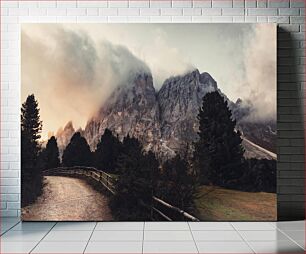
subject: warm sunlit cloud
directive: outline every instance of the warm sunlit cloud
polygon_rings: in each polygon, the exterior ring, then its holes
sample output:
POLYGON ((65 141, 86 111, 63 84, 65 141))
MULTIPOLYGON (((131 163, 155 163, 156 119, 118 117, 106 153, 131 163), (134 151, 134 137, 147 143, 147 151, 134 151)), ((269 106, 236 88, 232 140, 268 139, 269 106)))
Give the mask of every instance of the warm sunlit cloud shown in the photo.
POLYGON ((39 102, 43 124, 43 139, 48 138, 48 132, 55 133, 61 127, 65 126, 67 122, 72 121, 75 128, 84 127, 87 121, 103 104, 106 99, 117 86, 128 82, 131 75, 136 72, 152 72, 155 89, 159 89, 165 79, 171 76, 183 74, 195 68, 209 72, 218 83, 219 88, 233 101, 239 98, 252 103, 255 108, 252 117, 258 119, 276 118, 276 36, 273 25, 229 24, 83 24, 23 24, 22 29, 21 59, 22 63, 21 71, 22 79, 21 89, 23 102, 28 94, 34 93, 39 102))

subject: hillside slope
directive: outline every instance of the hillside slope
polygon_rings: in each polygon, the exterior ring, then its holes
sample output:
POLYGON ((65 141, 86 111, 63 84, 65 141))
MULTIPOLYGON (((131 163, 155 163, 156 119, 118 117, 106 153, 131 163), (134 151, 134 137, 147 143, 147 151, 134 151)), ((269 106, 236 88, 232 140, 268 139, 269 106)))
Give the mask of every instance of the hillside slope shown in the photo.
POLYGON ((232 190, 211 186, 200 186, 195 196, 195 202, 196 210, 194 215, 203 221, 258 221, 265 220, 272 221, 277 220, 277 198, 275 193, 256 192, 258 193, 250 192, 244 192, 232 190))

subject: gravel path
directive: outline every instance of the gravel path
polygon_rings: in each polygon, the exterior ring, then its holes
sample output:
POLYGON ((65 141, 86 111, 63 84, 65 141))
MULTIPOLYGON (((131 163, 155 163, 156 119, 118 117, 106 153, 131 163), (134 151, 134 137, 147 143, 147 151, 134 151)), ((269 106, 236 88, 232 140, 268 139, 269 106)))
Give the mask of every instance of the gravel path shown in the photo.
POLYGON ((26 207, 22 208, 22 219, 30 221, 105 221, 109 221, 113 219, 108 205, 108 197, 100 193, 95 190, 83 180, 75 178, 56 176, 45 176, 45 187, 42 196, 33 204, 26 207))

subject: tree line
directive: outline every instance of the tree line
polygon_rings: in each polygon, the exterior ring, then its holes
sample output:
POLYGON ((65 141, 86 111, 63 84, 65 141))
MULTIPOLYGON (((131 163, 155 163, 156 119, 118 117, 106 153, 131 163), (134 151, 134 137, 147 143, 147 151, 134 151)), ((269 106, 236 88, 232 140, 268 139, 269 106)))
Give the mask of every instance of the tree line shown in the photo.
POLYGON ((41 170, 63 166, 92 166, 100 170, 116 175, 116 194, 111 197, 110 206, 114 217, 119 220, 141 220, 150 219, 149 209, 152 205, 152 196, 156 196, 184 210, 193 211, 193 196, 198 185, 211 185, 246 191, 260 191, 275 192, 276 184, 276 168, 275 161, 243 158, 244 150, 242 143, 241 133, 235 129, 236 123, 224 98, 217 92, 212 92, 205 95, 197 118, 199 123, 198 139, 192 146, 192 152, 190 156, 177 154, 174 158, 161 162, 156 157, 151 151, 145 151, 141 143, 134 137, 128 135, 121 140, 110 130, 106 128, 95 149, 92 153, 86 140, 80 132, 76 132, 63 152, 62 161, 60 161, 59 150, 54 136, 49 139, 45 148, 41 148, 38 142, 42 124, 39 118, 38 104, 33 94, 29 96, 22 107, 22 172, 23 204, 32 203, 41 192, 43 183, 41 174, 41 170))

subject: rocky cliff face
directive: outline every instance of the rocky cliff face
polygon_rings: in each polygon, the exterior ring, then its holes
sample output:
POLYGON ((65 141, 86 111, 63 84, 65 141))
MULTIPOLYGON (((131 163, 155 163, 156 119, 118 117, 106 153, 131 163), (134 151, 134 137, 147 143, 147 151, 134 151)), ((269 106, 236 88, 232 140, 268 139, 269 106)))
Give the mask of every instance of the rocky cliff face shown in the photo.
POLYGON ((105 129, 108 128, 118 135, 121 138, 128 135, 136 137, 145 145, 146 149, 152 149, 157 152, 160 136, 159 109, 156 97, 156 93, 154 88, 151 74, 147 73, 136 74, 133 80, 131 80, 116 89, 105 103, 96 116, 89 120, 83 134, 93 149, 99 140, 105 129))
MULTIPOLYGON (((228 102, 228 105, 232 112, 233 116, 237 122, 237 127, 246 139, 270 151, 275 152, 276 136, 276 124, 274 121, 256 122, 248 120, 248 117, 252 110, 251 105, 244 103, 239 98, 235 103, 229 100, 225 94, 218 88, 215 80, 207 73, 200 74, 198 70, 194 71, 185 75, 167 79, 158 93, 158 102, 160 106, 161 132, 162 138, 169 148, 176 152, 182 152, 181 149, 185 149, 186 144, 193 142, 197 139, 197 132, 198 128, 197 117, 199 109, 202 104, 202 99, 206 93, 218 90, 228 102)), ((248 142, 243 142, 246 152, 246 157, 256 157, 256 155, 261 158, 273 158, 268 154, 264 154, 265 152, 252 145, 248 142)))
MULTIPOLYGON (((87 140, 93 151, 106 128, 109 128, 121 138, 129 134, 138 138, 147 150, 152 150, 163 158, 172 157, 177 152, 182 153, 186 147, 197 139, 197 131, 198 127, 197 118, 198 110, 202 103, 203 96, 207 93, 217 90, 222 94, 222 92, 218 89, 216 81, 207 73, 200 73, 197 69, 191 72, 181 76, 172 77, 166 80, 158 92, 155 91, 153 84, 152 75, 148 72, 141 72, 130 77, 125 84, 123 84, 117 88, 103 105, 97 114, 89 120, 85 128, 81 133, 87 140)), ((235 102, 230 102, 224 93, 223 95, 228 102, 233 115, 237 120, 237 127, 242 131, 244 136, 252 142, 263 147, 273 152, 273 144, 275 144, 276 134, 273 123, 251 123, 245 120, 250 112, 250 108, 244 105, 240 99, 235 102)), ((251 150, 245 154, 249 157, 263 157, 264 150, 260 150, 249 142, 244 142, 246 150, 251 150)), ((71 130, 69 123, 66 131, 71 138, 69 130, 71 130)), ((61 144, 67 144, 67 137, 61 144)))
POLYGON ((75 132, 75 130, 71 121, 69 122, 68 122, 64 128, 61 128, 57 131, 56 136, 58 147, 61 155, 64 149, 69 143, 71 138, 75 132))
POLYGON ((157 98, 160 109, 160 119, 162 139, 171 150, 180 152, 180 149, 185 149, 186 145, 196 140, 197 136, 197 131, 198 125, 196 119, 203 97, 206 93, 214 91, 217 89, 217 85, 213 78, 207 73, 200 74, 198 70, 195 70, 183 76, 179 76, 167 79, 157 94, 157 98))

